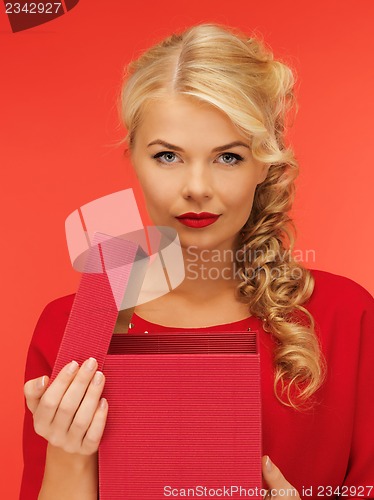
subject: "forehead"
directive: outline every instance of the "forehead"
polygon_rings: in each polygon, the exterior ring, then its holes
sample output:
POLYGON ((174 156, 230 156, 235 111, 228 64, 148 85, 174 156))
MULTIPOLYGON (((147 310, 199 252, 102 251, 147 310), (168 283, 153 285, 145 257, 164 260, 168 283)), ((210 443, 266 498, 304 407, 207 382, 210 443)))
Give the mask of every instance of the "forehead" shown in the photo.
POLYGON ((195 142, 208 142, 213 141, 213 147, 225 142, 243 139, 239 131, 226 114, 209 103, 190 96, 185 96, 180 95, 154 100, 150 100, 146 105, 142 114, 142 119, 137 134, 140 141, 151 141, 157 139, 162 139, 174 144, 185 145, 190 141, 195 142))

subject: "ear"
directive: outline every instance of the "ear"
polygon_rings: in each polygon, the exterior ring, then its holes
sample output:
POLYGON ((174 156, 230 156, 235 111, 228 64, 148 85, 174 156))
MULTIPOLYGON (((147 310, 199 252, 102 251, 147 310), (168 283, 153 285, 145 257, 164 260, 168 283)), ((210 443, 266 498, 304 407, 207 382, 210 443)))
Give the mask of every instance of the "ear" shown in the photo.
POLYGON ((259 167, 259 171, 258 184, 260 184, 263 182, 264 182, 267 177, 270 166, 269 164, 261 164, 259 167))

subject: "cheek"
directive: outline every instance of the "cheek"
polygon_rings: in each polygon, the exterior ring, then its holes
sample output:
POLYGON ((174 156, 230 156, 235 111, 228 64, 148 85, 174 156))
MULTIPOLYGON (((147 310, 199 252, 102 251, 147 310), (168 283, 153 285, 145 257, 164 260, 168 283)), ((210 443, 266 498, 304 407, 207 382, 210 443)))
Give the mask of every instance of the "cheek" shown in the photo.
POLYGON ((172 194, 177 192, 178 185, 176 187, 175 179, 170 175, 162 175, 158 172, 152 171, 152 169, 148 167, 147 172, 141 171, 139 172, 138 179, 148 206, 152 206, 161 210, 170 206, 175 195, 172 194))
POLYGON ((158 182, 157 184, 148 179, 147 182, 142 182, 141 184, 146 205, 147 209, 149 215, 153 221, 157 226, 157 221, 161 219, 166 211, 167 212, 170 206, 170 202, 168 199, 167 191, 164 192, 160 187, 158 182))
POLYGON ((231 214, 231 219, 232 227, 238 230, 245 225, 251 213, 253 205, 254 197, 255 190, 256 186, 246 184, 245 189, 244 190, 242 186, 239 190, 233 191, 231 198, 230 210, 231 214))
POLYGON ((227 202, 227 205, 234 209, 239 213, 248 212, 248 216, 251 209, 253 203, 254 195, 257 186, 254 182, 247 179, 242 179, 234 184, 236 186, 226 186, 225 194, 225 198, 227 202))

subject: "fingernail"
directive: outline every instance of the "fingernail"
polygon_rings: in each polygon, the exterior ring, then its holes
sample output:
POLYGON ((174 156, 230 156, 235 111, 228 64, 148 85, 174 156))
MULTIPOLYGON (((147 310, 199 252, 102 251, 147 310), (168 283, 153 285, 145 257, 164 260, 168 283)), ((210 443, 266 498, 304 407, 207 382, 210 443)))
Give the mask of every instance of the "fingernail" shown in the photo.
POLYGON ((272 463, 268 455, 266 458, 265 466, 267 471, 270 472, 272 471, 272 463))
POLYGON ((71 374, 75 372, 79 365, 74 359, 68 366, 67 371, 71 374))
POLYGON ((85 368, 86 368, 90 371, 91 371, 95 368, 96 364, 96 359, 92 357, 91 357, 86 361, 85 368))
POLYGON ((103 410, 105 410, 107 407, 107 402, 106 398, 102 398, 99 403, 99 408, 103 410))
POLYGON ((37 388, 40 389, 44 388, 45 386, 45 376, 44 376, 40 378, 39 378, 37 382, 37 388))
POLYGON ((100 385, 103 379, 103 373, 99 371, 97 371, 93 379, 93 384, 96 385, 100 385))

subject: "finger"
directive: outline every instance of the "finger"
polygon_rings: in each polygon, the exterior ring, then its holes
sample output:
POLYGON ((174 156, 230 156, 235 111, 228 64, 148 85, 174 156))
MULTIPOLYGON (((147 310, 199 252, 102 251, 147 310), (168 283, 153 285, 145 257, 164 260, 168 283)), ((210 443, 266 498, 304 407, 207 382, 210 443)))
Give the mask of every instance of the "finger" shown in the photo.
POLYGON ((98 449, 105 427, 108 411, 108 407, 107 400, 103 397, 98 406, 89 428, 88 429, 86 434, 83 439, 82 444, 82 452, 90 454, 98 449))
POLYGON ((47 388, 49 377, 46 375, 35 379, 31 379, 24 384, 24 394, 26 401, 27 406, 32 413, 34 413, 39 404, 41 398, 47 388))
POLYGON ((38 427, 43 428, 51 423, 63 396, 74 378, 76 370, 79 366, 75 360, 63 367, 57 375, 56 377, 42 396, 38 406, 35 411, 34 416, 38 423, 38 427))
MULTIPOLYGON (((90 383, 95 373, 97 366, 97 362, 95 358, 90 358, 83 363, 72 382, 64 393, 53 420, 53 427, 57 429, 59 433, 67 433, 72 423, 76 413, 80 406, 90 383)), ((97 406, 97 402, 96 400, 95 409, 97 406)), ((84 430, 84 433, 87 429, 87 426, 84 430)), ((90 416, 92 420, 92 412, 90 416)))
POLYGON ((100 371, 96 371, 96 372, 89 385, 86 393, 76 413, 68 431, 69 439, 82 442, 83 439, 93 419, 98 406, 100 397, 104 387, 105 381, 105 375, 100 371))
POLYGON ((271 496, 272 500, 280 498, 284 499, 288 498, 299 499, 299 495, 297 491, 285 478, 277 466, 272 462, 268 456, 264 456, 262 459, 263 476, 268 486, 271 496))

